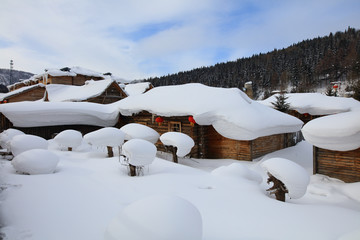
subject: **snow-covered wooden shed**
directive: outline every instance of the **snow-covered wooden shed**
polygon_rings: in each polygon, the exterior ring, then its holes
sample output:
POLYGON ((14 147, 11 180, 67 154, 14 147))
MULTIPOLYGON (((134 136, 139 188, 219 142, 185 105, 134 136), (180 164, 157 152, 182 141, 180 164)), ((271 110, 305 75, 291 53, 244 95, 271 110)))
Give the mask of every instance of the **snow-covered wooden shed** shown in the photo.
POLYGON ((35 85, 29 86, 25 86, 7 93, 1 93, 0 96, 0 103, 20 102, 21 101, 34 101, 39 100, 44 98, 46 89, 44 85, 42 84, 37 84, 35 85))
POLYGON ((193 157, 204 158, 229 158, 243 160, 251 160, 273 151, 289 146, 294 133, 300 130, 303 123, 296 118, 267 107, 252 100, 241 91, 235 88, 230 89, 210 87, 200 84, 186 84, 174 86, 157 87, 141 95, 131 96, 117 103, 121 114, 121 124, 133 122, 144 124, 157 130, 160 134, 170 131, 176 131, 185 133, 194 139, 195 145, 191 153, 193 157))
MULTIPOLYGON (((291 93, 287 94, 286 93, 287 101, 290 105, 290 114, 302 120, 305 124, 313 119, 324 116, 350 111, 350 109, 359 105, 358 101, 352 98, 337 97, 329 96, 319 93, 291 93)), ((258 102, 271 107, 275 107, 271 104, 276 102, 276 97, 280 94, 275 94, 270 97, 266 99, 258 102)))
POLYGON ((46 84, 44 85, 51 84, 59 84, 74 85, 79 86, 84 85, 86 81, 91 80, 102 80, 104 79, 104 75, 100 73, 80 67, 64 67, 66 68, 58 69, 47 69, 45 73, 37 75, 36 76, 35 78, 41 83, 46 84))
POLYGON ((86 81, 84 85, 80 86, 69 85, 59 84, 52 84, 46 85, 46 90, 47 94, 46 97, 46 101, 55 102, 90 102, 104 104, 112 103, 120 100, 128 96, 126 93, 113 79, 107 78, 109 79, 95 81, 91 80, 86 81))
POLYGON ((360 107, 352 108, 349 112, 332 115, 315 119, 307 123, 302 130, 305 140, 314 145, 313 158, 314 167, 313 168, 314 174, 317 173, 340 179, 346 182, 356 182, 360 181, 360 107))

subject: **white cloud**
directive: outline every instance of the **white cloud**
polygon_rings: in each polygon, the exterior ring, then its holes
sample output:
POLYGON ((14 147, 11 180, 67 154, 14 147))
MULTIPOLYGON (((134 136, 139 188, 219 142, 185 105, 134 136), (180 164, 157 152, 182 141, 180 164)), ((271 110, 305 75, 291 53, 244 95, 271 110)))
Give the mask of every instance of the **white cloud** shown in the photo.
POLYGON ((326 35, 331 31, 345 30, 349 26, 359 28, 359 16, 360 4, 351 0, 344 4, 341 0, 318 1, 271 1, 201 0, 197 1, 189 0, 155 0, 151 1, 141 0, 124 1, 108 0, 103 1, 87 0, 31 0, 2 0, 0 11, 0 67, 7 68, 11 58, 15 63, 15 68, 40 73, 45 68, 77 65, 103 72, 111 72, 127 79, 161 75, 213 64, 221 60, 232 60, 257 53, 284 47, 307 38, 326 35))

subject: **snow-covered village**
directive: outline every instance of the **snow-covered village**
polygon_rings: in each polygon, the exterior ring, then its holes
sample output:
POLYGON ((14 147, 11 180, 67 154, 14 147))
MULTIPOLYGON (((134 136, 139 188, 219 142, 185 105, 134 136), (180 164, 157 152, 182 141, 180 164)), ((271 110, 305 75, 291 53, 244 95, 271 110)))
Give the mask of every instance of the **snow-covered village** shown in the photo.
POLYGON ((0 240, 305 240, 360 240, 360 2, 355 0, 343 1, 275 1, 191 0, 119 1, 17 0, 0 3, 0 240))

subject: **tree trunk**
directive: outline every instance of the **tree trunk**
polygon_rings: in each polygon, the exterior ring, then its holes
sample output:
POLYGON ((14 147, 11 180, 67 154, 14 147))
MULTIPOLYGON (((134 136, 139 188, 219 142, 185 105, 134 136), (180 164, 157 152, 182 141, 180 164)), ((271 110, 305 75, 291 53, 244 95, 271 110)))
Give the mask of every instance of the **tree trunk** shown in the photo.
POLYGON ((114 156, 112 147, 111 146, 107 146, 108 156, 109 157, 113 157, 114 156))
POLYGON ((68 147, 68 151, 72 151, 72 147, 68 147))
POLYGON ((283 182, 282 182, 269 173, 268 172, 269 177, 267 181, 267 183, 273 182, 273 186, 266 191, 270 191, 270 194, 275 194, 275 196, 277 200, 285 202, 285 194, 289 192, 288 191, 286 187, 283 182))
POLYGON ((136 176, 136 167, 130 164, 129 163, 130 172, 130 176, 136 176))

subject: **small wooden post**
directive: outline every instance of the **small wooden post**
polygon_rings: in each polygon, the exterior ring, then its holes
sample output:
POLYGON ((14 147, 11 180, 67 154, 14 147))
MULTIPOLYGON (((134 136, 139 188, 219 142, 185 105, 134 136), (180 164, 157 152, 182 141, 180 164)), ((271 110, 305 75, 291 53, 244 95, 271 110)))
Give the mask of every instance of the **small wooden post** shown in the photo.
POLYGON ((130 172, 130 176, 136 176, 136 166, 134 166, 130 164, 129 163, 130 172))
POLYGON ((68 151, 72 151, 72 147, 68 147, 68 151))
POLYGON ((113 157, 114 156, 112 147, 111 146, 107 146, 108 156, 109 157, 113 157))
POLYGON ((178 163, 178 157, 176 153, 177 151, 177 147, 171 146, 167 146, 167 147, 172 154, 173 158, 173 162, 176 163, 178 163))

